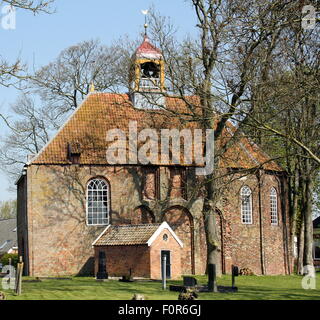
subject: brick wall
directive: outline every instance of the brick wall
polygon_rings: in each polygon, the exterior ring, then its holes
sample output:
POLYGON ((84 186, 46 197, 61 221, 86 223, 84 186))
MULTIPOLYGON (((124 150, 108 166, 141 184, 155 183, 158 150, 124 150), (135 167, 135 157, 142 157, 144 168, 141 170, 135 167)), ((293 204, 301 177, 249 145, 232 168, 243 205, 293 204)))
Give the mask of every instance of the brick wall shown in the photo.
POLYGON ((192 274, 194 269, 194 262, 192 250, 194 246, 193 239, 193 220, 190 214, 186 209, 179 207, 174 207, 169 209, 165 212, 164 219, 171 227, 177 235, 182 242, 183 242, 184 246, 182 250, 182 257, 181 261, 182 267, 182 274, 192 274))
POLYGON ((285 232, 288 232, 288 225, 284 225, 284 216, 288 222, 288 216, 287 212, 283 211, 280 202, 281 196, 279 182, 279 178, 272 174, 262 174, 261 178, 260 189, 257 177, 253 175, 244 176, 238 180, 233 181, 226 191, 223 203, 220 208, 224 219, 223 239, 224 245, 224 255, 226 272, 230 274, 232 263, 241 267, 249 267, 256 274, 262 274, 262 263, 264 267, 265 274, 285 274, 289 271, 286 261, 286 245, 285 232), (241 214, 240 189, 245 185, 251 188, 252 194, 252 206, 253 224, 243 224, 241 220, 241 214), (276 188, 278 195, 278 225, 271 225, 270 204, 270 193, 271 187, 276 188))
MULTIPOLYGON (((138 167, 102 166, 74 166, 29 166, 28 171, 28 187, 23 186, 22 181, 18 186, 18 210, 25 219, 18 233, 24 232, 29 261, 26 261, 29 267, 30 275, 38 276, 61 275, 84 273, 93 273, 93 266, 92 262, 93 252, 91 245, 106 226, 86 226, 86 184, 93 177, 103 177, 109 181, 111 190, 110 204, 111 208, 110 219, 112 224, 124 224, 168 221, 184 244, 182 255, 182 273, 189 274, 193 272, 200 274, 205 272, 206 260, 206 245, 202 215, 202 198, 187 201, 179 196, 183 193, 174 191, 170 193, 170 169, 163 167, 159 168, 158 177, 161 186, 160 199, 148 199, 144 187, 149 188, 147 193, 151 198, 156 184, 150 174, 148 185, 144 183, 145 171, 138 167), (177 198, 166 198, 175 194, 177 198)), ((223 237, 222 260, 227 273, 231 273, 231 264, 251 268, 256 274, 261 274, 261 256, 267 274, 284 274, 287 269, 285 255, 285 229, 284 221, 289 221, 279 202, 279 226, 270 226, 270 207, 269 190, 273 185, 280 194, 279 180, 274 174, 263 174, 261 178, 260 192, 256 175, 250 175, 234 181, 227 187, 218 206, 223 218, 223 237), (242 185, 247 185, 252 189, 253 209, 253 225, 245 225, 241 223, 239 191, 242 185), (261 240, 260 213, 262 218, 262 256, 261 255, 261 240), (259 193, 261 197, 261 210, 259 210, 259 193)), ((175 174, 174 187, 182 185, 175 174)), ((190 183, 191 168, 186 176, 190 183)), ((193 187, 198 187, 195 180, 193 187)), ((189 195, 192 190, 188 188, 189 195)), ((216 222, 220 225, 219 218, 216 222)))
POLYGON ((165 228, 158 237, 156 241, 151 245, 150 251, 151 279, 161 279, 161 250, 170 250, 171 266, 171 279, 176 279, 181 277, 182 269, 182 265, 181 267, 182 262, 181 255, 183 255, 183 250, 178 243, 171 234, 165 228), (167 241, 163 241, 163 235, 165 234, 169 235, 167 241))
POLYGON ((161 279, 161 250, 166 250, 170 251, 171 261, 171 279, 178 279, 181 275, 181 247, 168 230, 164 229, 149 248, 148 245, 108 246, 100 246, 94 248, 95 256, 95 275, 98 271, 99 257, 99 251, 104 251, 106 258, 106 269, 109 276, 114 276, 119 277, 130 274, 130 268, 132 277, 141 277, 155 279, 161 279), (167 241, 163 240, 164 233, 168 236, 167 241))
POLYGON ((107 271, 109 276, 114 276, 119 277, 130 274, 130 268, 132 277, 141 277, 150 278, 150 256, 149 247, 146 245, 134 245, 130 246, 117 246, 95 247, 95 275, 98 270, 98 263, 99 251, 105 251, 107 271))

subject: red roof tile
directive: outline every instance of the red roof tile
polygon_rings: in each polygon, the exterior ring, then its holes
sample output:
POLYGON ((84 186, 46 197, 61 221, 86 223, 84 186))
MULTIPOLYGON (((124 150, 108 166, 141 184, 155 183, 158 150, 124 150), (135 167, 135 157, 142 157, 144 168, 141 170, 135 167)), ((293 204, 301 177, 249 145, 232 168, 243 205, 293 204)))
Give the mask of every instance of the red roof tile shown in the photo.
POLYGON ((153 45, 151 43, 146 34, 142 43, 137 49, 136 52, 137 57, 138 56, 145 57, 150 57, 153 55, 154 57, 159 59, 162 54, 160 50, 153 45))
POLYGON ((119 226, 110 225, 103 233, 94 244, 96 246, 113 245, 111 246, 118 245, 141 245, 146 244, 153 234, 157 231, 161 224, 142 224, 140 225, 117 225, 119 226))
MULTIPOLYGON (((192 114, 185 102, 181 99, 170 97, 166 97, 166 110, 143 110, 134 108, 127 94, 97 93, 91 93, 81 105, 71 116, 67 122, 63 125, 55 136, 40 152, 32 161, 31 164, 70 164, 68 157, 68 148, 81 151, 80 164, 108 164, 105 153, 107 147, 106 134, 108 130, 118 128, 128 133, 129 121, 136 121, 138 132, 146 128, 153 128, 157 130, 175 128, 179 130, 186 128, 194 129, 200 128, 200 124, 195 121, 198 113, 196 112, 192 114)), ((250 169, 263 164, 263 168, 270 170, 281 171, 284 170, 273 161, 256 145, 243 135, 240 135, 240 139, 233 143, 231 148, 226 151, 221 162, 222 167, 229 167, 250 169)), ((236 129, 230 123, 227 128, 223 133, 223 137, 219 143, 224 143, 230 139, 236 129)), ((195 97, 189 97, 187 101, 197 106, 199 100, 195 97)))

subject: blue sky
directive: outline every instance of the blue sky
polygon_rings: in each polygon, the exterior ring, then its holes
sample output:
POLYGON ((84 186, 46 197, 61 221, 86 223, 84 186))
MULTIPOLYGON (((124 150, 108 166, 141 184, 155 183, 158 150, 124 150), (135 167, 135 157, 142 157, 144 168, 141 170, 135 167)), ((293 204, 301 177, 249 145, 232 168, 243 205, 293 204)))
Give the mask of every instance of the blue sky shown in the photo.
MULTIPOLYGON (((178 34, 182 36, 195 33, 195 16, 189 1, 181 0, 119 0, 115 1, 107 0, 55 0, 56 13, 51 15, 43 14, 34 16, 32 13, 18 10, 16 14, 16 30, 5 30, 0 27, 0 37, 1 41, 0 54, 3 58, 13 62, 19 56, 31 69, 37 68, 50 62, 64 49, 81 41, 98 38, 103 43, 108 45, 121 36, 127 35, 134 40, 143 31, 144 18, 140 10, 149 8, 152 4, 162 15, 171 17, 172 21, 178 29, 178 34)), ((19 94, 16 89, 0 87, 0 112, 6 113, 19 94)), ((14 190, 14 183, 8 179, 0 170, 0 201, 15 198, 15 191, 8 192, 9 186, 14 190)), ((4 124, 0 121, 0 137, 7 131, 4 124)), ((0 19, 4 17, 0 14, 0 19)))

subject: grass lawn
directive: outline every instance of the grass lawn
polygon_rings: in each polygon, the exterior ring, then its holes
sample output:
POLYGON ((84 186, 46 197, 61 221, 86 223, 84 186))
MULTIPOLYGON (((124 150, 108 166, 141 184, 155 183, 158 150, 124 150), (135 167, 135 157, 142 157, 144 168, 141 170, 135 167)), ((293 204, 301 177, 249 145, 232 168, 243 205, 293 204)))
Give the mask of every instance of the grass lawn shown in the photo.
MULTIPOLYGON (((23 282, 21 296, 15 296, 11 290, 5 291, 8 300, 130 300, 135 292, 144 294, 147 300, 177 300, 178 292, 162 291, 160 282, 141 282, 125 283, 114 280, 110 280, 106 282, 97 282, 94 278, 75 277, 70 280, 44 280, 41 282, 23 282)), ((238 287, 238 293, 199 293, 199 300, 306 300, 320 300, 320 274, 317 272, 316 285, 317 289, 313 290, 304 290, 301 286, 301 276, 240 276, 236 278, 236 284, 238 287)), ((218 285, 230 286, 231 282, 231 276, 225 275, 218 279, 218 285)), ((204 276, 197 276, 198 283, 205 284, 208 279, 204 276)), ((168 281, 168 284, 181 284, 181 281, 168 281)), ((32 278, 24 278, 24 280, 32 278)))

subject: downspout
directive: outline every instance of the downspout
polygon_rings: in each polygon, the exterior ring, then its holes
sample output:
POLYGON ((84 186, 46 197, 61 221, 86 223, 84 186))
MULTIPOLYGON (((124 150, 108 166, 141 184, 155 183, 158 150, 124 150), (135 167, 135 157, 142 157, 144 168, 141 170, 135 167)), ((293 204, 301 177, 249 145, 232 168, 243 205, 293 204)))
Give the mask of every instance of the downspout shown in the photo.
POLYGON ((256 174, 258 182, 258 200, 259 206, 258 204, 259 212, 259 217, 260 237, 260 253, 261 271, 262 275, 266 275, 265 266, 264 247, 263 227, 263 221, 261 193, 261 170, 258 170, 257 174, 256 174))

